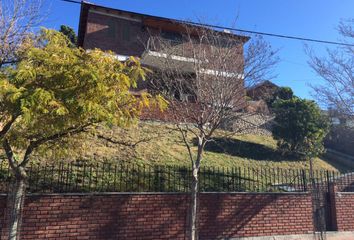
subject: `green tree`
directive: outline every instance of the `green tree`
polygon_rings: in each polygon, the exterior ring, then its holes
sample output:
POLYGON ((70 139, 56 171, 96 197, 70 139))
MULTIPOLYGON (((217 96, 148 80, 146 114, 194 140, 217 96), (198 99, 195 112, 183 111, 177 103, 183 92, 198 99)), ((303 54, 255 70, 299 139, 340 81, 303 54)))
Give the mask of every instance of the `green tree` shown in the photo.
POLYGON ((283 100, 288 100, 294 97, 294 95, 292 89, 289 87, 281 87, 277 89, 270 98, 266 100, 267 104, 269 108, 273 108, 273 106, 274 102, 280 99, 283 100))
POLYGON ((21 218, 21 207, 25 195, 26 179, 26 167, 33 158, 34 152, 64 138, 69 142, 71 137, 80 133, 93 130, 97 124, 112 126, 127 126, 135 121, 143 108, 156 103, 162 108, 165 101, 160 97, 152 97, 146 94, 137 99, 129 90, 137 86, 137 80, 145 78, 145 72, 138 61, 133 58, 123 63, 118 61, 111 52, 103 52, 97 49, 89 52, 84 51, 83 49, 70 47, 69 40, 62 34, 53 30, 42 29, 37 43, 31 43, 32 47, 27 48, 21 61, 15 66, 4 68, 0 70, 0 140, 7 157, 8 162, 15 178, 13 182, 12 192, 13 199, 8 202, 13 210, 9 221, 9 239, 17 239, 19 222, 21 218))
POLYGON ((324 152, 323 141, 329 129, 329 123, 326 117, 322 114, 320 109, 314 101, 294 97, 287 100, 278 100, 273 104, 275 116, 275 125, 272 130, 273 136, 278 142, 278 148, 284 153, 297 155, 304 159, 310 159, 324 152))
POLYGON ((66 36, 75 47, 77 44, 77 36, 73 28, 70 27, 65 25, 61 25, 60 28, 59 32, 60 32, 66 36))

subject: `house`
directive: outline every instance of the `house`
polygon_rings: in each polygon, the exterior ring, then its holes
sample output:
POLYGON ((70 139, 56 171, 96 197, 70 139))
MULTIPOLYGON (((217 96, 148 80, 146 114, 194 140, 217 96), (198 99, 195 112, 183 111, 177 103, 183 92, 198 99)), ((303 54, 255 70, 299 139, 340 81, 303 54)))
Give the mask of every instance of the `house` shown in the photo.
POLYGON ((247 95, 251 100, 256 101, 263 100, 265 101, 272 97, 274 94, 279 88, 279 86, 267 80, 263 82, 251 87, 247 89, 247 95))
MULTIPOLYGON (((207 28, 199 25, 195 25, 178 20, 114 9, 83 2, 81 8, 78 36, 78 45, 86 50, 97 48, 104 50, 110 50, 117 54, 117 59, 124 61, 133 56, 140 58, 142 64, 150 69, 155 70, 161 69, 161 59, 166 58, 166 55, 161 47, 156 42, 157 38, 162 38, 170 43, 177 51, 172 56, 175 65, 187 72, 193 71, 191 64, 196 60, 192 58, 189 46, 181 37, 185 31, 185 26, 188 25, 196 31, 207 28)), ((241 77, 239 83, 242 89, 242 94, 245 100, 245 95, 243 79, 243 46, 250 38, 238 35, 225 31, 221 31, 211 30, 222 37, 234 38, 236 43, 234 47, 238 49, 240 65, 242 69, 238 69, 238 73, 241 77)), ((191 92, 185 92, 184 93, 175 95, 177 100, 185 100, 193 102, 195 98, 191 92)), ((140 82, 136 91, 140 92, 145 90, 149 91, 149 81, 140 82)), ((211 68, 205 68, 203 73, 213 75, 217 70, 211 68)), ((225 75, 235 73, 234 72, 225 72, 225 75)))
POLYGON ((247 89, 246 94, 248 99, 246 108, 244 109, 248 112, 256 112, 266 114, 270 114, 270 111, 268 105, 268 100, 272 98, 274 94, 279 88, 279 86, 267 80, 258 84, 247 89))

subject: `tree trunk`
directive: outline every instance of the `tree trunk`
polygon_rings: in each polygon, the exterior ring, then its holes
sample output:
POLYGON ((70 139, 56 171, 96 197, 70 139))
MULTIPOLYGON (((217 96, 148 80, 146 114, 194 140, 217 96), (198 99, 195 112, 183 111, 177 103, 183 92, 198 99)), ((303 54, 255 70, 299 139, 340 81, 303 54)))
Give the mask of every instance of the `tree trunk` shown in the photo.
POLYGON ((8 192, 7 209, 7 215, 8 237, 9 240, 16 240, 20 239, 20 228, 22 217, 22 211, 24 203, 25 194, 26 188, 26 182, 25 173, 23 176, 24 170, 22 169, 18 171, 23 173, 19 174, 16 174, 16 177, 14 181, 11 185, 12 185, 8 192))
POLYGON ((198 239, 197 226, 197 204, 198 198, 197 200, 198 188, 198 168, 194 167, 193 170, 191 188, 191 193, 190 212, 190 240, 196 240, 198 239))

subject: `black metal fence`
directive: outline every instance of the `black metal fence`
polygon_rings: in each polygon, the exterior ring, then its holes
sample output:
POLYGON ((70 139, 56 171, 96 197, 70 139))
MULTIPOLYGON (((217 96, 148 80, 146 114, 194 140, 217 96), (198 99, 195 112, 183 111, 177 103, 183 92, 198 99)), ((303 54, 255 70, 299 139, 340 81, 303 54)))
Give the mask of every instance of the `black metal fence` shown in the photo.
MULTIPOLYGON (((188 192, 190 188, 191 178, 191 171, 188 167, 174 166, 150 166, 134 164, 127 164, 123 163, 113 164, 99 163, 101 164, 88 164, 83 162, 67 163, 62 162, 52 165, 40 165, 32 164, 27 168, 28 178, 28 191, 42 193, 83 192, 188 192)), ((309 171, 304 169, 257 168, 245 167, 224 168, 208 167, 202 167, 199 174, 200 192, 301 192, 309 190, 311 184, 309 171)), ((337 182, 341 191, 354 191, 354 174, 350 173, 342 174, 338 172, 326 171, 314 171, 314 180, 316 184, 326 186, 330 182, 337 182)), ((0 163, 0 192, 6 192, 11 178, 11 172, 6 162, 0 163)))

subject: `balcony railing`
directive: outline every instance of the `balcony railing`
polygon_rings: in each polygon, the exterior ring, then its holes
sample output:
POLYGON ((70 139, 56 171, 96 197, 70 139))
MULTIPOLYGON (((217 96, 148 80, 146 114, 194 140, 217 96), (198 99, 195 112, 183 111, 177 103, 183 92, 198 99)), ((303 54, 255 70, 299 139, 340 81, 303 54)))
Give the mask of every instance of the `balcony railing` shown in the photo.
MULTIPOLYGON (((142 56, 142 63, 148 66, 160 69, 167 68, 171 68, 175 69, 182 70, 187 73, 193 73, 199 70, 199 73, 221 77, 236 78, 243 79, 242 71, 237 71, 231 70, 227 71, 214 69, 218 66, 213 65, 212 57, 201 56, 200 58, 196 57, 194 53, 195 51, 200 52, 204 49, 198 49, 198 47, 205 47, 198 45, 196 49, 192 42, 188 41, 178 40, 172 40, 164 38, 157 36, 151 36, 148 41, 146 50, 142 56), (194 66, 197 62, 199 66, 194 66)), ((206 45, 205 49, 208 53, 208 48, 206 45)), ((212 54, 212 51, 209 52, 212 54)))

